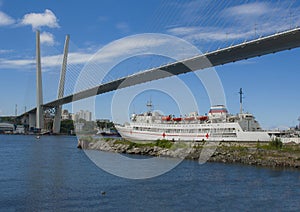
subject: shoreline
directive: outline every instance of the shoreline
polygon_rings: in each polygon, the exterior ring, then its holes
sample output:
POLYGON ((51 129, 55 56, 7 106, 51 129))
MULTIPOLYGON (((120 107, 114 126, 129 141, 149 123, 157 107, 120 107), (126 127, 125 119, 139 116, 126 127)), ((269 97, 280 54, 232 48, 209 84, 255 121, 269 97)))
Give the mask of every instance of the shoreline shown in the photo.
POLYGON ((266 167, 272 167, 293 168, 300 169, 300 145, 293 143, 284 144, 280 146, 273 146, 268 143, 260 143, 254 142, 250 143, 242 142, 225 142, 215 143, 218 145, 210 145, 210 147, 206 147, 204 142, 175 142, 160 140, 154 142, 134 143, 129 141, 110 138, 95 139, 90 137, 78 139, 78 148, 88 150, 94 150, 119 153, 128 154, 144 155, 158 157, 170 157, 194 160, 198 160, 202 150, 208 151, 212 150, 213 152, 207 161, 210 162, 235 163, 266 167))

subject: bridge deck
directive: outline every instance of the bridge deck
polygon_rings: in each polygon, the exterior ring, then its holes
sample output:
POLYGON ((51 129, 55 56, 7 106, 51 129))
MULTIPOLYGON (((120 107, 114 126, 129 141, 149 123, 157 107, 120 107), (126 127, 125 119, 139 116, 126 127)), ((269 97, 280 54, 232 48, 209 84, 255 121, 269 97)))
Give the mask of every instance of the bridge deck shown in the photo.
MULTIPOLYGON (((211 52, 180 61, 179 61, 141 72, 107 83, 67 96, 44 104, 44 107, 54 107, 60 105, 65 104, 96 95, 119 89, 167 77, 174 75, 177 75, 189 72, 203 69, 228 63, 246 59, 255 57, 299 47, 300 47, 300 28, 290 30, 265 37, 260 38, 211 52)), ((34 112, 35 108, 30 111, 30 112, 34 112)))

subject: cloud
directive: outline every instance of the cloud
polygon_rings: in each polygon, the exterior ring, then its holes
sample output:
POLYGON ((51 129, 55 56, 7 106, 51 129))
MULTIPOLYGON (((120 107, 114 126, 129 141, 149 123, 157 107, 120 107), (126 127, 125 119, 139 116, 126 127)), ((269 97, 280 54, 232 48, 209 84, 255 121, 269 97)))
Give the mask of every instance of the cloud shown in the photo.
POLYGON ((224 10, 225 13, 231 16, 259 16, 267 13, 271 11, 272 5, 270 5, 264 2, 257 2, 253 3, 245 4, 234 6, 224 10))
POLYGON ((35 64, 35 60, 31 59, 8 59, 0 58, 0 69, 26 69, 33 68, 35 64))
POLYGON ((8 49, 10 50, 4 49, 0 49, 0 54, 4 54, 14 52, 14 50, 8 49))
POLYGON ((46 44, 51 46, 54 45, 55 41, 54 43, 54 38, 53 34, 52 34, 48 32, 42 32, 40 35, 40 40, 41 44, 46 44))
POLYGON ((11 17, 4 13, 0 11, 0 26, 4 26, 11 25, 15 23, 15 20, 11 17))
POLYGON ((206 41, 204 42, 213 41, 226 41, 238 39, 245 38, 252 34, 255 34, 251 31, 243 31, 233 30, 231 29, 227 31, 223 29, 215 27, 176 27, 178 28, 173 28, 168 30, 167 32, 174 35, 182 37, 186 40, 191 42, 198 41, 206 41), (234 33, 227 33, 231 31, 234 31, 234 33))
POLYGON ((59 27, 58 20, 55 15, 51 10, 47 9, 46 9, 44 13, 31 13, 24 15, 24 16, 20 23, 22 25, 31 25, 33 29, 35 29, 46 26, 52 28, 57 28, 59 27))
POLYGON ((128 33, 130 30, 130 28, 128 24, 124 22, 119 22, 121 23, 116 24, 116 28, 122 32, 124 33, 128 33))
MULTIPOLYGON (((0 69, 6 69, 35 70, 36 61, 35 58, 27 59, 8 59, 0 58, 0 69)), ((41 58, 42 66, 42 70, 48 70, 52 68, 60 67, 61 65, 63 55, 62 54, 58 54, 58 55, 45 56, 41 58)), ((74 53, 69 53, 68 58, 68 64, 83 64, 87 62, 93 55, 94 54, 78 52, 72 52, 74 53)))
MULTIPOLYGON (((117 40, 112 43, 109 44, 102 49, 101 54, 95 54, 92 60, 97 61, 95 62, 100 61, 104 63, 109 63, 117 58, 123 57, 127 55, 134 54, 139 54, 144 51, 151 50, 154 46, 157 50, 157 48, 161 48, 163 53, 164 49, 165 48, 172 45, 177 45, 174 43, 170 43, 170 40, 164 37, 160 37, 159 34, 153 34, 152 40, 151 38, 150 40, 148 34, 145 34, 145 36, 132 36, 126 37, 126 42, 123 41, 123 39, 117 40)), ((178 55, 183 56, 183 52, 172 52, 172 53, 177 55, 173 57, 180 56, 178 55)))

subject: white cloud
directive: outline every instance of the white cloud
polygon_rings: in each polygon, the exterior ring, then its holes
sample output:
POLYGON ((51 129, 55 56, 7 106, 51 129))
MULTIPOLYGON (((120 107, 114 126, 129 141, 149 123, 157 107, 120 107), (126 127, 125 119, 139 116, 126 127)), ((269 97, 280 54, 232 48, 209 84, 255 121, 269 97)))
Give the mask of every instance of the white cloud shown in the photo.
POLYGON ((15 23, 15 20, 11 17, 4 13, 0 11, 0 26, 5 26, 10 25, 15 23))
POLYGON ((234 6, 224 10, 224 12, 231 16, 238 16, 242 15, 245 16, 258 16, 262 15, 271 11, 272 6, 264 2, 256 2, 254 3, 244 4, 236 6, 234 6))
POLYGON ((250 31, 228 30, 229 31, 234 31, 234 33, 228 33, 226 30, 215 27, 176 27, 178 28, 173 28, 168 30, 167 32, 177 36, 181 36, 184 39, 191 42, 196 41, 207 41, 205 42, 212 41, 226 41, 238 39, 245 38, 254 33, 250 31))
MULTIPOLYGON (((0 69, 12 69, 31 70, 35 70, 36 61, 35 58, 29 59, 8 59, 0 58, 0 69)), ((62 54, 58 54, 58 55, 45 56, 41 58, 42 66, 42 70, 49 69, 62 66, 61 65, 62 59, 62 54)), ((87 62, 93 55, 94 54, 85 53, 75 52, 73 53, 69 53, 68 58, 68 64, 83 64, 87 62)))
POLYGON ((13 52, 13 50, 9 49, 10 50, 4 49, 0 49, 0 54, 4 54, 13 52))
POLYGON ((124 33, 128 33, 130 30, 130 28, 128 24, 124 22, 119 22, 121 23, 116 24, 116 28, 122 32, 124 33))
POLYGON ((54 45, 55 41, 54 43, 54 38, 53 34, 52 34, 48 32, 42 32, 40 35, 40 40, 41 44, 54 45))
POLYGON ((176 28, 172 28, 167 31, 170 33, 176 35, 183 35, 183 36, 196 33, 199 31, 199 27, 174 27, 176 28))
POLYGON ((0 61, 0 69, 26 69, 34 66, 35 64, 35 60, 31 59, 7 59, 1 58, 0 61))
POLYGON ((58 20, 55 15, 51 10, 47 9, 46 9, 44 13, 31 13, 24 15, 24 16, 20 23, 23 25, 31 25, 33 29, 34 29, 46 26, 52 28, 57 28, 59 27, 58 20))

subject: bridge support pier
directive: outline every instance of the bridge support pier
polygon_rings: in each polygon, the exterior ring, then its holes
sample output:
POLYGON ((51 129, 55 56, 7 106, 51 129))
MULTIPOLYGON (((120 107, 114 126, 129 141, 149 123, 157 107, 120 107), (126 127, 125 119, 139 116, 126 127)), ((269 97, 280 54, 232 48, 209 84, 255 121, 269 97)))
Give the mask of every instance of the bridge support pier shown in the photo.
POLYGON ((53 133, 57 134, 60 133, 61 120, 62 108, 61 106, 57 106, 55 109, 55 114, 53 122, 53 133))
POLYGON ((29 129, 32 128, 36 128, 36 113, 29 113, 28 115, 28 119, 29 129))

